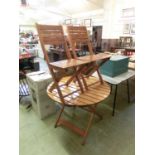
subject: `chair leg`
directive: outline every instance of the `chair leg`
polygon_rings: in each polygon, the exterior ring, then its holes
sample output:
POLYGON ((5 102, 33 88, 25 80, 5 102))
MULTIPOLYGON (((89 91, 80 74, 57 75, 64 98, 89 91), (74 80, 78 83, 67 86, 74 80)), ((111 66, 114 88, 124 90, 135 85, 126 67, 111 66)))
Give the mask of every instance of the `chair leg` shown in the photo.
POLYGON ((130 103, 130 95, 129 84, 129 80, 127 80, 127 89, 128 99, 128 103, 130 103))
POLYGON ((116 101, 117 91, 117 85, 116 85, 114 98, 113 105, 113 109, 112 116, 114 116, 115 112, 116 101))
POLYGON ((112 93, 112 87, 113 89, 112 84, 110 84, 110 89, 111 87, 110 92, 111 95, 112 93))
POLYGON ((55 124, 55 128, 56 128, 60 119, 65 107, 65 106, 64 104, 60 112, 55 124))
POLYGON ((90 107, 91 111, 92 112, 96 115, 101 119, 103 119, 102 115, 96 112, 96 109, 97 105, 93 106, 95 107, 90 107))
POLYGON ((96 110, 97 105, 96 104, 93 108, 92 106, 90 107, 85 108, 87 107, 82 107, 80 108, 84 110, 92 113, 92 112, 96 115, 101 119, 103 118, 101 114, 97 113, 96 110))
POLYGON ((62 120, 60 119, 65 107, 65 106, 64 104, 59 114, 58 119, 57 118, 55 125, 55 129, 58 125, 58 123, 62 124, 73 130, 75 132, 79 134, 83 137, 84 137, 84 138, 81 144, 84 145, 86 141, 88 134, 88 132, 91 126, 92 122, 93 119, 95 114, 96 114, 96 106, 92 107, 90 113, 91 111, 90 117, 88 121, 88 123, 85 130, 83 130, 77 127, 71 123, 67 122, 69 121, 62 120))
POLYGON ((92 123, 92 121, 94 117, 94 113, 95 112, 91 113, 90 118, 87 125, 86 129, 83 136, 84 138, 82 142, 82 146, 83 145, 85 144, 88 133, 88 131, 92 123))

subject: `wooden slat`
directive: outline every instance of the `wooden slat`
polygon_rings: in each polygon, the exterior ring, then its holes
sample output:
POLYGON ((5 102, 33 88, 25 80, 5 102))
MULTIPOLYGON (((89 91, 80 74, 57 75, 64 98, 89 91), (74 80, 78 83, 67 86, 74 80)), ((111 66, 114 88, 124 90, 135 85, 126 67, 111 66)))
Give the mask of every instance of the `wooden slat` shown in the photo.
MULTIPOLYGON (((76 48, 75 45, 76 47, 75 42, 76 44, 81 43, 86 43, 84 44, 88 45, 88 52, 89 50, 90 54, 93 54, 92 46, 89 40, 89 39, 86 27, 84 26, 68 26, 67 29, 68 33, 68 37, 70 45, 71 45, 72 49, 74 49, 76 48)), ((77 58, 75 51, 73 50, 73 57, 76 58, 77 58)))
POLYGON ((67 26, 68 30, 78 30, 83 31, 81 30, 85 31, 86 29, 86 27, 84 26, 67 26))
POLYGON ((51 30, 61 30, 62 32, 62 27, 57 25, 39 25, 39 29, 42 30, 48 30, 46 29, 51 30))
POLYGON ((54 45, 58 46, 63 44, 63 42, 54 41, 50 42, 52 41, 45 41, 44 44, 47 45, 54 45))
MULTIPOLYGON (((65 95, 69 95, 66 97, 64 96, 66 101, 72 102, 76 102, 71 99, 76 97, 78 97, 78 101, 75 101, 83 104, 85 103, 88 104, 88 102, 94 102, 95 103, 97 98, 98 99, 100 100, 101 98, 102 100, 101 96, 96 96, 96 94, 92 93, 93 94, 89 95, 89 91, 84 93, 84 94, 79 93, 81 92, 76 92, 76 94, 74 90, 74 92, 70 91, 67 91, 67 89, 63 90, 62 89, 62 94, 65 95)), ((53 94, 58 97, 58 94, 56 90, 52 92, 54 93, 53 94)), ((79 91, 78 89, 77 91, 79 91)))
POLYGON ((44 40, 57 41, 64 42, 64 38, 61 36, 45 36, 47 37, 42 37, 43 41, 44 40))
POLYGON ((87 84, 88 86, 89 87, 98 83, 100 83, 100 81, 95 81, 97 82, 93 82, 89 84, 87 84))
POLYGON ((64 38, 62 34, 60 33, 55 32, 57 33, 55 34, 51 33, 45 34, 41 34, 41 37, 46 38, 57 38, 55 39, 59 38, 57 39, 63 39, 64 41, 64 38))
POLYGON ((88 94, 87 92, 86 96, 92 96, 90 97, 95 96, 94 99, 96 96, 99 100, 103 100, 103 95, 95 94, 97 93, 90 90, 88 90, 88 94))
POLYGON ((48 93, 50 92, 47 93, 50 98, 55 101, 59 103, 62 103, 60 99, 60 97, 56 96, 52 93, 48 93))
POLYGON ((71 76, 66 76, 62 78, 60 82, 65 83, 67 79, 68 80, 71 76))
MULTIPOLYGON (((74 92, 74 93, 66 97, 65 98, 65 103, 68 105, 72 106, 74 105, 79 106, 83 106, 87 105, 96 104, 100 102, 109 96, 110 92, 110 86, 106 83, 105 83, 101 85, 100 83, 96 83, 98 84, 95 84, 89 87, 88 90, 83 93, 78 92, 74 92)), ((49 95, 52 99, 56 100, 58 96, 58 95, 57 91, 52 91, 54 92, 49 92, 54 95, 49 95)), ((72 88, 68 87, 65 86, 61 88, 61 91, 66 93, 66 94, 70 92, 69 90, 72 88)), ((91 79, 92 81, 94 80, 90 78, 86 79, 89 80, 91 79)), ((74 82, 72 86, 75 87, 75 86, 74 82)))
POLYGON ((74 59, 69 59, 67 60, 63 60, 55 62, 50 63, 51 66, 56 67, 61 69, 65 69, 73 67, 75 67, 89 63, 89 61, 82 61, 74 59))
POLYGON ((84 136, 85 135, 85 131, 79 128, 73 124, 63 119, 60 119, 58 123, 58 125, 63 125, 67 127, 73 131, 77 133, 81 136, 84 136))
POLYGON ((97 98, 98 99, 100 99, 98 100, 103 99, 101 97, 94 95, 96 94, 92 95, 89 95, 89 91, 85 92, 85 93, 80 95, 80 98, 82 98, 86 100, 88 101, 86 102, 91 102, 95 103, 97 98))
POLYGON ((53 36, 55 37, 45 37, 41 38, 43 39, 43 42, 49 41, 50 42, 59 42, 64 43, 64 39, 63 38, 58 36, 57 37, 53 36))
POLYGON ((102 90, 90 88, 88 89, 94 91, 94 93, 99 94, 101 94, 102 97, 102 94, 106 93, 107 94, 110 92, 107 90, 102 90))
POLYGON ((79 34, 71 34, 70 37, 78 39, 88 39, 88 37, 85 33, 81 34, 77 33, 79 34))
POLYGON ((65 42, 61 41, 56 41, 52 40, 54 41, 50 40, 43 40, 44 44, 47 45, 61 45, 65 42))
POLYGON ((90 55, 79 57, 77 59, 85 61, 89 61, 88 60, 91 62, 95 62, 99 60, 109 59, 111 56, 110 54, 100 53, 99 54, 91 55, 90 55))
POLYGON ((106 93, 106 94, 110 92, 110 90, 108 87, 109 91, 107 91, 105 92, 104 90, 100 91, 100 93, 96 90, 94 89, 96 88, 89 88, 88 92, 89 92, 90 95, 103 97, 103 94, 106 93), (94 90, 94 91, 93 92, 93 90, 94 90))
POLYGON ((102 84, 98 83, 90 86, 90 88, 94 89, 94 88, 98 86, 96 85, 100 85, 100 87, 96 90, 109 90, 109 88, 107 87, 102 86, 105 84, 110 85, 105 82, 102 84))
POLYGON ((90 78, 85 78, 85 80, 86 80, 88 85, 92 85, 90 84, 95 83, 99 80, 96 78, 95 79, 93 78, 88 77, 90 78))
POLYGON ((82 43, 80 44, 84 43, 84 44, 88 43, 89 40, 87 39, 78 38, 75 38, 71 40, 77 44, 82 43))
POLYGON ((62 30, 42 30, 41 33, 41 35, 50 35, 63 34, 62 30))
MULTIPOLYGON (((60 88, 64 97, 69 96, 71 96, 77 92, 81 90, 79 89, 74 90, 76 89, 72 90, 74 89, 71 90, 71 87, 67 87, 63 88, 62 87, 60 88)), ((53 90, 53 92, 58 92, 55 90, 53 90)))
POLYGON ((80 105, 84 105, 93 104, 95 103, 92 101, 88 101, 87 99, 81 98, 81 96, 77 97, 76 96, 73 100, 71 97, 67 97, 64 99, 74 105, 78 105, 76 106, 80 105))

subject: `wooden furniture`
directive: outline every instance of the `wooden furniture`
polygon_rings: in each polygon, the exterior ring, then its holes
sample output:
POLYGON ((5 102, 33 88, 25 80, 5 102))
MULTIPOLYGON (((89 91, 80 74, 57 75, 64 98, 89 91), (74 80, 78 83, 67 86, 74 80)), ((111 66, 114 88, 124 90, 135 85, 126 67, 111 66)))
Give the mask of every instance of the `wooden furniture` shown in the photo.
POLYGON ((19 57, 19 70, 23 72, 26 72, 28 70, 32 70, 32 63, 30 63, 34 60, 35 56, 33 56, 29 53, 24 53, 26 54, 20 54, 19 57))
POLYGON ((135 48, 133 47, 127 47, 129 48, 124 48, 124 52, 123 50, 122 54, 128 56, 132 56, 135 52, 135 48))
POLYGON ((49 48, 48 52, 48 56, 49 56, 51 62, 58 61, 58 60, 62 60, 66 59, 66 51, 65 53, 64 49, 60 48, 49 48))
POLYGON ((19 70, 25 72, 25 74, 28 70, 28 72, 31 71, 38 71, 40 69, 39 62, 39 61, 35 59, 35 55, 34 57, 31 53, 26 53, 24 54, 20 54, 19 57, 19 70))
POLYGON ((135 52, 135 45, 134 38, 130 36, 121 36, 119 40, 118 41, 118 45, 113 47, 111 47, 111 52, 115 52, 115 53, 119 51, 119 53, 120 51, 122 55, 130 56, 134 54, 135 52))
POLYGON ((19 56, 19 60, 27 59, 31 58, 35 58, 35 56, 34 56, 30 53, 26 52, 28 53, 20 54, 19 56))
POLYGON ((90 42, 88 35, 87 30, 85 26, 67 26, 68 40, 70 45, 72 49, 72 54, 74 58, 77 58, 76 52, 75 51, 76 47, 82 45, 86 45, 88 46, 88 50, 91 55, 93 55, 94 54, 91 43, 90 42))
POLYGON ((102 117, 96 110, 97 105, 102 101, 108 97, 110 93, 110 88, 108 84, 104 82, 102 78, 98 78, 91 76, 86 76, 85 74, 88 70, 88 66, 95 67, 89 64, 96 62, 96 60, 106 60, 110 58, 110 54, 100 58, 93 56, 93 51, 91 51, 92 59, 88 58, 83 60, 77 59, 74 46, 72 46, 72 53, 68 50, 62 27, 61 26, 43 25, 36 24, 41 44, 44 54, 46 60, 53 79, 53 82, 48 86, 47 91, 49 97, 53 100, 57 102, 61 105, 61 110, 57 120, 56 121, 55 127, 63 125, 69 128, 83 137, 84 137, 82 144, 86 144, 85 143, 88 133, 88 131, 92 123, 94 115, 97 115, 100 119, 102 117), (62 117, 63 112, 65 107, 78 107, 90 112, 90 115, 87 126, 84 130, 65 120, 62 117), (59 45, 63 45, 68 59, 50 63, 45 46, 50 44, 59 45), (66 71, 71 70, 73 71, 70 76, 66 76, 66 71))
POLYGON ((90 42, 86 27, 84 26, 67 26, 68 40, 72 49, 72 51, 73 53, 71 54, 73 58, 84 61, 86 61, 86 60, 90 62, 87 66, 87 68, 82 72, 85 74, 87 74, 87 76, 91 76, 93 73, 97 71, 98 76, 102 84, 103 81, 99 72, 99 67, 106 61, 110 58, 110 55, 108 54, 103 53, 95 54, 93 50, 92 43, 90 42), (86 56, 78 57, 77 56, 75 50, 77 45, 80 45, 78 44, 83 44, 88 47, 88 54, 86 56), (97 63, 96 61, 100 61, 99 60, 101 61, 97 63))
POLYGON ((132 37, 128 36, 123 37, 125 36, 121 36, 120 39, 120 47, 131 47, 133 43, 133 41, 132 37))

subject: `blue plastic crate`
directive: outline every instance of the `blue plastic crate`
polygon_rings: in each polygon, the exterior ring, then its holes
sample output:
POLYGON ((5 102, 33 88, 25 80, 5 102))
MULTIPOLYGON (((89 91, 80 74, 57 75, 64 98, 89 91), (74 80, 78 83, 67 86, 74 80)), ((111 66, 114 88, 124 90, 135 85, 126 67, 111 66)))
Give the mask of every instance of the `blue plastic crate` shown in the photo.
POLYGON ((115 55, 111 57, 110 60, 109 60, 103 64, 100 68, 100 70, 101 74, 102 74, 112 77, 116 76, 123 73, 127 71, 128 69, 129 58, 127 56, 115 55))

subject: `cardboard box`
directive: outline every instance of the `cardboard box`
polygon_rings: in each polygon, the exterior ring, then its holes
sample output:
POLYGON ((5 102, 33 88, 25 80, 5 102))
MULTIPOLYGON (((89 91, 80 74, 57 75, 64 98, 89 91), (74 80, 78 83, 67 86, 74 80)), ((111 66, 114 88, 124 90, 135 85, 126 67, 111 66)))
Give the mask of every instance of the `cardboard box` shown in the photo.
POLYGON ((52 82, 52 78, 50 74, 46 72, 39 71, 37 72, 33 72, 26 75, 27 76, 28 86, 29 86, 31 99, 32 105, 33 110, 34 110, 40 119, 43 119, 48 116, 55 113, 57 110, 57 109, 56 105, 54 101, 48 97, 46 90, 48 85, 52 82))

